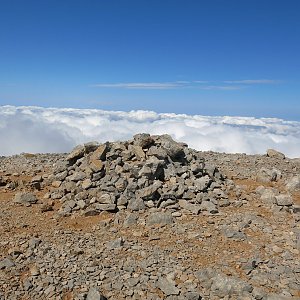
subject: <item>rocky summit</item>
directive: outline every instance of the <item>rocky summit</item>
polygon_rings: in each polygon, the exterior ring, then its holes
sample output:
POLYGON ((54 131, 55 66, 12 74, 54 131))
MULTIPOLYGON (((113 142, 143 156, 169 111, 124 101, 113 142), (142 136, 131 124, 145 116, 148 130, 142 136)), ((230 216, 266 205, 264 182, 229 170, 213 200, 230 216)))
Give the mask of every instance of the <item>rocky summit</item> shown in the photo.
POLYGON ((274 149, 268 149, 264 155, 231 154, 211 152, 202 152, 191 149, 185 144, 175 142, 169 135, 151 136, 147 134, 138 134, 128 141, 99 143, 93 142, 78 146, 68 154, 23 154, 0 158, 0 299, 60 299, 64 300, 135 299, 157 300, 162 299, 194 300, 203 299, 279 300, 300 299, 300 159, 290 159, 274 149))

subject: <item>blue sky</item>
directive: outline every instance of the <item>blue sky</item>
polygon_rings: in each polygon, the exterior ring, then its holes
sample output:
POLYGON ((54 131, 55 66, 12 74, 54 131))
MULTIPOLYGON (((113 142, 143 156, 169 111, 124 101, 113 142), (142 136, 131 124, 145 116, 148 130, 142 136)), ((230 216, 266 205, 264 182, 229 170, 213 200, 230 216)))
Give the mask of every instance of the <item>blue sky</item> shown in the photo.
POLYGON ((98 108, 108 110, 129 110, 138 109, 191 114, 214 115, 229 115, 277 117, 288 119, 300 120, 300 0, 261 0, 257 1, 225 0, 198 1, 194 0, 140 0, 136 1, 72 0, 59 1, 55 0, 32 1, 0 0, 0 105, 36 105, 46 107, 98 108))

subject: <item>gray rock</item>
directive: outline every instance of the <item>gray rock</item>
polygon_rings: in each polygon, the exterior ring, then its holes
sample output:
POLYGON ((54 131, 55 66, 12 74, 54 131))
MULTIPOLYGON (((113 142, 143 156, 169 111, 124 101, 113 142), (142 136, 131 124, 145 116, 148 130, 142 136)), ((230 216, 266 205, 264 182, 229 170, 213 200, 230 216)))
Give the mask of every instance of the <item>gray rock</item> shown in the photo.
POLYGON ((137 134, 133 136, 134 140, 134 144, 142 148, 149 148, 152 144, 153 146, 154 141, 150 134, 143 133, 141 134, 137 134))
POLYGON ((279 192, 275 189, 271 188, 266 188, 268 189, 264 189, 261 191, 261 195, 260 200, 264 203, 268 205, 272 205, 272 204, 276 203, 276 196, 278 193, 279 192))
POLYGON ((291 196, 292 195, 285 194, 281 194, 275 197, 276 199, 276 204, 280 206, 291 206, 293 204, 293 200, 291 196))
POLYGON ((119 206, 123 206, 128 204, 128 198, 123 194, 121 194, 119 198, 117 200, 117 205, 119 206))
POLYGON ((158 137, 158 140, 163 148, 164 148, 171 159, 176 161, 182 159, 184 156, 184 148, 182 144, 176 142, 172 139, 170 135, 165 134, 158 137))
POLYGON ((147 225, 161 224, 162 225, 172 224, 173 222, 173 218, 171 214, 172 213, 166 212, 154 212, 149 215, 147 219, 147 225))
POLYGON ((200 284, 203 288, 210 289, 213 282, 212 279, 216 276, 216 272, 214 269, 210 268, 205 268, 197 271, 195 273, 196 278, 199 280, 200 284))
POLYGON ((111 250, 113 249, 117 249, 122 247, 124 245, 124 241, 121 237, 119 238, 118 238, 114 240, 107 243, 107 248, 111 250))
POLYGON ((162 185, 160 181, 156 181, 151 185, 149 186, 137 191, 138 195, 138 197, 143 199, 144 200, 155 200, 159 199, 160 195, 158 191, 158 190, 161 186, 162 185))
POLYGON ((132 211, 137 211, 145 209, 146 206, 145 205, 144 201, 140 198, 133 198, 128 201, 128 203, 127 208, 132 211))
POLYGON ((129 227, 129 226, 137 224, 138 218, 138 216, 134 214, 130 213, 131 214, 128 214, 124 221, 123 225, 125 226, 123 227, 129 227))
POLYGON ((115 202, 115 197, 113 195, 106 193, 104 193, 100 195, 98 199, 97 197, 97 201, 102 204, 114 204, 115 202))
POLYGON ((197 204, 193 204, 189 202, 186 200, 180 199, 178 202, 179 206, 183 209, 187 210, 196 215, 198 215, 201 209, 201 206, 197 204))
POLYGON ((86 178, 86 174, 85 173, 80 171, 81 172, 76 172, 69 176, 68 179, 71 181, 77 182, 85 179, 86 178))
POLYGON ((210 201, 202 201, 200 205, 200 209, 203 211, 206 211, 212 214, 214 214, 218 213, 218 209, 216 205, 210 201))
POLYGON ((84 156, 84 154, 85 150, 84 145, 79 145, 75 147, 69 154, 66 159, 66 160, 72 164, 73 164, 80 158, 84 156))
POLYGON ((245 240, 247 237, 244 233, 234 229, 228 228, 226 228, 223 232, 226 237, 229 238, 233 239, 234 240, 245 240))
POLYGON ((262 299, 267 300, 299 300, 299 298, 297 298, 281 295, 274 294, 270 294, 266 296, 262 299))
POLYGON ((235 295, 237 296, 242 295, 243 292, 247 292, 251 293, 253 289, 251 285, 246 282, 234 277, 230 277, 223 274, 218 274, 217 276, 213 278, 213 282, 211 288, 212 294, 219 297, 233 296, 235 295))
POLYGON ((105 144, 100 145, 92 154, 90 158, 92 160, 100 160, 105 161, 107 152, 109 151, 109 143, 105 143, 105 144))
POLYGON ((132 144, 129 148, 130 151, 135 155, 138 160, 142 160, 145 159, 145 153, 142 147, 133 145, 132 144))
POLYGON ((197 179, 194 181, 194 185, 197 189, 199 191, 204 191, 208 188, 212 181, 210 177, 207 175, 206 175, 202 177, 197 179))
POLYGON ((180 291, 175 285, 174 281, 164 277, 160 277, 157 282, 156 285, 164 294, 168 296, 171 295, 177 295, 181 292, 180 291))
POLYGON ((32 184, 33 183, 38 182, 42 182, 43 180, 42 176, 41 175, 37 175, 35 176, 31 179, 32 184))
POLYGON ((292 178, 291 178, 286 185, 286 189, 291 192, 293 192, 299 190, 300 190, 300 176, 296 176, 292 178))
POLYGON ((117 207, 116 204, 113 203, 109 204, 103 204, 97 203, 96 206, 97 209, 103 211, 115 211, 117 207))
POLYGON ((270 157, 280 159, 285 159, 285 155, 282 153, 273 149, 268 149, 267 152, 267 156, 270 157))
POLYGON ((1 260, 0 263, 0 270, 4 269, 8 269, 15 266, 15 264, 12 260, 8 258, 5 258, 1 260))
POLYGON ((154 146, 151 146, 148 151, 147 154, 149 156, 154 156, 159 159, 162 160, 166 159, 168 155, 166 150, 162 148, 154 146))
POLYGON ((200 300, 203 298, 198 294, 200 293, 194 292, 188 292, 184 294, 185 299, 188 300, 200 300))
POLYGON ((86 299, 87 300, 106 300, 106 297, 103 296, 97 288, 93 287, 91 287, 88 292, 86 299))
POLYGON ((41 241, 39 238, 34 238, 30 239, 28 243, 29 247, 34 249, 35 248, 36 248, 40 245, 41 241))
POLYGON ((18 193, 15 195, 14 202, 17 203, 25 205, 28 205, 35 204, 38 200, 34 194, 30 193, 26 193, 20 192, 22 193, 18 193))
POLYGON ((278 181, 282 176, 280 171, 274 168, 273 169, 269 169, 262 167, 258 172, 256 176, 256 181, 264 183, 268 183, 274 181, 278 181))
POLYGON ((85 154, 89 154, 89 153, 94 151, 99 147, 99 143, 95 141, 90 142, 86 143, 84 145, 85 154))

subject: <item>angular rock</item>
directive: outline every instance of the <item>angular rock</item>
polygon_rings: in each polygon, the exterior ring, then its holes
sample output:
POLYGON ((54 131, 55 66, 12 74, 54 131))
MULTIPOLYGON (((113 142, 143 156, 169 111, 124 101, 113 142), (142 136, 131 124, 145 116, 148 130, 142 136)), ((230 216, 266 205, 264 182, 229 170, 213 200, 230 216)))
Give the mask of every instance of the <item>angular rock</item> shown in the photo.
POLYGON ((163 225, 172 224, 173 222, 173 218, 171 214, 172 213, 166 212, 154 212, 149 215, 147 219, 147 225, 151 225, 158 224, 163 225))
POLYGON ((209 201, 202 201, 199 207, 201 209, 199 210, 210 212, 208 213, 214 214, 218 213, 218 209, 216 205, 213 202, 209 201))
POLYGON ((280 171, 274 168, 273 169, 269 169, 262 167, 258 172, 256 176, 256 181, 264 183, 268 183, 274 181, 278 181, 282 176, 280 171))
POLYGON ((282 153, 273 149, 268 149, 267 152, 267 156, 270 157, 280 159, 285 159, 285 155, 282 153))
POLYGON ((278 193, 278 191, 274 189, 270 188, 266 188, 268 189, 264 189, 261 194, 260 200, 264 203, 268 205, 272 205, 272 204, 276 203, 276 196, 278 193))
POLYGON ((141 133, 143 134, 137 134, 133 136, 134 140, 134 144, 142 148, 149 148, 154 142, 153 138, 149 135, 151 134, 141 133))
POLYGON ((169 280, 169 279, 164 277, 160 277, 157 282, 156 285, 166 296, 173 295, 177 295, 181 292, 180 291, 175 285, 175 283, 173 280, 169 280))
POLYGON ((35 204, 38 200, 35 195, 31 193, 21 192, 22 193, 17 193, 14 198, 14 202, 17 203, 25 205, 28 205, 35 204))
POLYGON ((138 190, 138 192, 137 193, 140 198, 147 201, 148 200, 158 200, 160 196, 158 190, 161 186, 162 185, 160 181, 155 181, 154 184, 151 185, 142 189, 138 190))
POLYGON ((92 181, 90 179, 86 179, 84 180, 83 180, 82 184, 82 188, 85 189, 89 189, 92 185, 92 181))
POLYGON ((75 147, 68 155, 66 159, 69 163, 73 164, 79 159, 84 156, 85 150, 84 145, 79 145, 75 147))
POLYGON ((8 269, 15 266, 15 264, 12 260, 8 258, 5 258, 1 260, 0 263, 0 270, 4 269, 8 269))
POLYGON ((170 158, 175 161, 181 160, 184 156, 184 148, 183 144, 175 142, 170 135, 165 134, 158 137, 158 140, 161 145, 166 151, 170 158))
POLYGON ((186 200, 180 199, 178 202, 179 206, 184 209, 187 210, 196 215, 198 215, 201 209, 200 205, 196 204, 193 204, 189 202, 186 200))
POLYGON ((89 166, 93 172, 97 173, 98 172, 102 171, 104 167, 104 164, 102 160, 98 159, 90 159, 89 166))
POLYGON ((113 250, 111 249, 116 249, 121 248, 124 244, 124 240, 122 238, 118 238, 114 240, 107 243, 107 248, 113 250))
POLYGON ((210 177, 207 175, 205 176, 204 176, 195 180, 194 183, 194 185, 199 192, 204 191, 208 188, 212 181, 210 177))
POLYGON ((286 189, 291 192, 297 191, 300 190, 300 176, 295 176, 289 180, 286 185, 286 189))
POLYGON ((128 203, 127 208, 132 211, 137 211, 145 209, 146 206, 145 205, 144 201, 140 198, 133 198, 128 201, 128 203))
POLYGON ((213 278, 213 282, 211 288, 212 293, 214 296, 223 297, 221 298, 228 296, 237 296, 242 295, 243 292, 247 292, 251 293, 253 289, 253 287, 248 283, 239 279, 234 277, 230 277, 223 274, 218 274, 217 276, 213 278))
POLYGON ((109 143, 105 143, 105 144, 100 145, 92 154, 90 158, 92 160, 90 161, 96 160, 100 160, 105 161, 107 152, 109 151, 109 143))
POLYGON ((275 196, 276 202, 277 205, 282 206, 291 206, 293 204, 293 200, 291 196, 292 195, 286 194, 281 194, 277 196, 275 196))
POLYGON ((107 298, 103 296, 97 288, 93 287, 91 287, 88 292, 86 299, 87 300, 107 300, 107 298))

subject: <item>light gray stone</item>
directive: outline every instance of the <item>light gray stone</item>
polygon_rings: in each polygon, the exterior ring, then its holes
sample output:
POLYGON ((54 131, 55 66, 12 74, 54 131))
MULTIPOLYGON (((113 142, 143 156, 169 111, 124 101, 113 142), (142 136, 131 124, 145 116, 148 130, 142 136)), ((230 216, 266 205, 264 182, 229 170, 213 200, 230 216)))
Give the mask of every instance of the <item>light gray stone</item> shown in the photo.
POLYGON ((88 292, 86 299, 87 300, 106 300, 106 299, 100 292, 97 288, 93 287, 91 287, 88 292))
POLYGON ((156 285, 164 294, 168 296, 171 295, 177 295, 181 292, 180 291, 175 285, 175 283, 174 281, 164 277, 160 277, 157 282, 156 285))
POLYGON ((167 212, 154 212, 149 215, 147 219, 147 225, 151 225, 158 224, 163 225, 172 224, 173 222, 173 218, 171 213, 167 212))
POLYGON ((25 205, 28 205, 35 204, 38 200, 35 195, 31 193, 22 192, 15 194, 14 202, 17 203, 25 205))
POLYGON ((293 204, 293 200, 291 196, 292 195, 286 194, 281 194, 277 196, 275 196, 277 205, 282 206, 291 206, 293 204))

